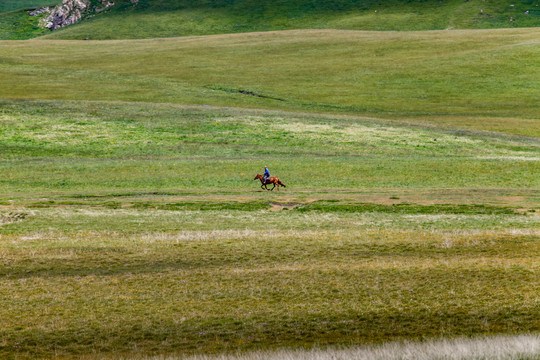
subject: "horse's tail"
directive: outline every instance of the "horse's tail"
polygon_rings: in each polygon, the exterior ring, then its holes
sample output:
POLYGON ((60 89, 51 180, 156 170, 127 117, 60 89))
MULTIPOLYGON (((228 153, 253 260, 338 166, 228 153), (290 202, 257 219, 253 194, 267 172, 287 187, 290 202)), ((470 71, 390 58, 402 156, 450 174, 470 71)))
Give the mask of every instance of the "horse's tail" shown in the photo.
POLYGON ((278 178, 278 184, 284 187, 286 187, 285 183, 284 185, 278 178))

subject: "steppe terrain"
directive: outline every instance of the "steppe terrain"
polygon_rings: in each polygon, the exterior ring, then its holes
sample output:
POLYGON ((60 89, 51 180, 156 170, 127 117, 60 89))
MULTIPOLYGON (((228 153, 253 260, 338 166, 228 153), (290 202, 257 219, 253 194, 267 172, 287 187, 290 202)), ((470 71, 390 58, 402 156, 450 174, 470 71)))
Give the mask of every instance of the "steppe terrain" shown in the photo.
POLYGON ((153 359, 188 355, 201 356, 248 351, 248 358, 316 356, 301 349, 321 349, 320 359, 360 352, 380 353, 395 348, 425 352, 465 343, 461 348, 492 349, 506 357, 537 359, 540 325, 540 119, 540 32, 538 28, 386 32, 315 29, 128 40, 56 40, 107 18, 103 17, 40 38, 22 41, 0 41, 0 313, 0 359, 68 358, 153 359), (266 166, 288 186, 278 191, 263 191, 253 177, 266 166))

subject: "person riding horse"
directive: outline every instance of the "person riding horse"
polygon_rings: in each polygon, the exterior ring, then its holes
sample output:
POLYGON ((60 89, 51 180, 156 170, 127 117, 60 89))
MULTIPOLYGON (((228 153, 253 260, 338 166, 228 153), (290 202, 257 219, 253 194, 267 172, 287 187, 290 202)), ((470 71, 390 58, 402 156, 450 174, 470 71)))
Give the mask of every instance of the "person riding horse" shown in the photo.
POLYGON ((266 165, 265 167, 265 171, 263 175, 263 184, 266 184, 267 179, 270 177, 270 174, 268 169, 266 165))
POLYGON ((287 186, 281 182, 279 178, 275 177, 270 177, 270 175, 268 170, 265 166, 265 176, 263 179, 263 175, 257 174, 253 180, 259 180, 261 183, 261 188, 267 190, 273 190, 276 186, 279 189, 280 186, 285 187, 287 186), (268 189, 266 185, 271 185, 269 184, 273 185, 272 189, 268 189))

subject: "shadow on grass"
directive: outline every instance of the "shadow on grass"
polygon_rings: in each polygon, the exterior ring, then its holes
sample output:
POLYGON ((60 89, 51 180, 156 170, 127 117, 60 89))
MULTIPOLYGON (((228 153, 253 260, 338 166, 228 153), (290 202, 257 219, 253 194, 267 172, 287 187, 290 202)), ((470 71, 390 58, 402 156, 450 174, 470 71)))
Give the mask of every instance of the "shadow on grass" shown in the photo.
POLYGON ((284 314, 277 318, 267 318, 261 313, 240 318, 220 316, 204 319, 192 319, 188 321, 174 321, 175 314, 164 315, 154 312, 136 316, 121 322, 107 323, 92 320, 86 327, 83 323, 73 324, 68 329, 25 329, 0 331, 0 337, 4 340, 0 347, 0 356, 19 359, 93 353, 112 354, 135 352, 139 355, 156 353, 205 354, 234 350, 239 351, 284 348, 304 349, 313 347, 358 344, 373 344, 403 340, 410 341, 444 337, 489 335, 532 331, 537 330, 530 320, 535 314, 530 310, 512 311, 504 310, 491 312, 480 309, 473 315, 457 309, 449 309, 443 312, 423 311, 388 311, 383 313, 369 312, 363 313, 359 311, 332 315, 311 315, 289 318, 284 314))

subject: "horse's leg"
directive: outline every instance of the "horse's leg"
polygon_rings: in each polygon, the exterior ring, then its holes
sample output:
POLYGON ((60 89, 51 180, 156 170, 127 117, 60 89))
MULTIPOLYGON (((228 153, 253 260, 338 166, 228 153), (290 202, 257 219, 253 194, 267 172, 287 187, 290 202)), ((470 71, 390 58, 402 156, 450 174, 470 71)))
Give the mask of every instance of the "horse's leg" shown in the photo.
POLYGON ((273 184, 273 188, 270 190, 273 191, 276 186, 274 182, 273 184))

